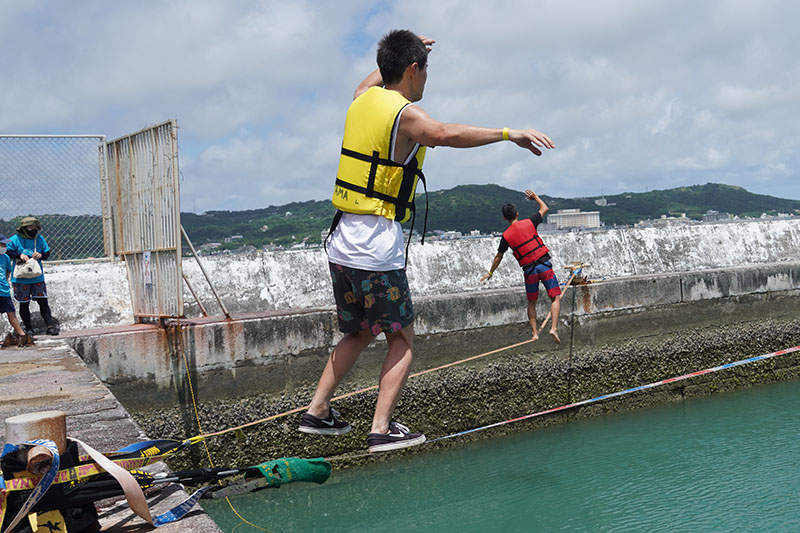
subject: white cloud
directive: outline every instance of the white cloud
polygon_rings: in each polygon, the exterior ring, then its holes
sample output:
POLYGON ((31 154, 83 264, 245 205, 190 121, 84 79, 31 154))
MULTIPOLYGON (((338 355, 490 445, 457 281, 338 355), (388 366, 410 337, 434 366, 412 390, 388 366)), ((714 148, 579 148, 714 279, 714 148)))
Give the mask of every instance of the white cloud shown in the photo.
POLYGON ((770 106, 774 103, 779 103, 785 99, 782 90, 775 86, 767 86, 751 87, 726 85, 717 89, 716 93, 716 103, 719 109, 732 112, 756 112, 770 106))
POLYGON ((675 109, 679 98, 673 98, 667 102, 663 109, 663 112, 656 122, 651 125, 647 130, 653 135, 665 132, 673 121, 673 112, 675 109))
POLYGON ((432 190, 464 183, 495 183, 520 189, 537 182, 544 194, 579 196, 659 188, 718 180, 785 197, 800 198, 797 116, 800 109, 799 43, 794 37, 800 6, 788 2, 708 1, 517 2, 450 0, 374 4, 365 0, 324 3, 303 1, 220 2, 212 0, 156 1, 130 4, 93 1, 62 3, 36 1, 0 4, 0 45, 15 52, 0 55, 0 131, 11 133, 102 133, 114 138, 168 118, 178 118, 184 201, 200 210, 254 208, 329 196, 338 158, 344 116, 355 86, 373 67, 376 42, 389 28, 407 27, 436 39, 425 98, 420 104, 437 119, 496 127, 532 127, 551 135, 557 147, 538 158, 510 144, 467 150, 440 148, 430 151, 425 168, 432 190))
POLYGON ((728 161, 731 154, 730 150, 726 148, 709 147, 702 150, 698 153, 692 156, 681 159, 677 163, 678 168, 707 170, 712 169, 718 169, 724 166, 728 161))

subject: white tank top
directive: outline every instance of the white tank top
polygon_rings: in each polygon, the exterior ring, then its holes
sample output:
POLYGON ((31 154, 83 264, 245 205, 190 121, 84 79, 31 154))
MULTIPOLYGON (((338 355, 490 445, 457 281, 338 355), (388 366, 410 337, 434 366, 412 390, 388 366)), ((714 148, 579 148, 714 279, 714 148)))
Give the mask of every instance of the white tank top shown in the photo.
POLYGON ((343 213, 342 217, 327 245, 329 260, 333 263, 352 268, 371 271, 383 271, 403 269, 405 265, 404 248, 404 239, 401 224, 394 220, 390 220, 383 216, 347 213, 343 213))

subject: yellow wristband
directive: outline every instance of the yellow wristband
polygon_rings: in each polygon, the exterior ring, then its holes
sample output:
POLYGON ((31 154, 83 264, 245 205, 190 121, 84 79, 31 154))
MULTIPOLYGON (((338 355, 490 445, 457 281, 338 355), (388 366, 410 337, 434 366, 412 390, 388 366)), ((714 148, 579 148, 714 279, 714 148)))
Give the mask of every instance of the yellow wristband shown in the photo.
POLYGON ((509 140, 509 128, 505 127, 502 131, 502 139, 505 141, 509 140))
POLYGON ((487 273, 488 277, 492 277, 493 276, 493 272, 491 271, 490 271, 487 273))

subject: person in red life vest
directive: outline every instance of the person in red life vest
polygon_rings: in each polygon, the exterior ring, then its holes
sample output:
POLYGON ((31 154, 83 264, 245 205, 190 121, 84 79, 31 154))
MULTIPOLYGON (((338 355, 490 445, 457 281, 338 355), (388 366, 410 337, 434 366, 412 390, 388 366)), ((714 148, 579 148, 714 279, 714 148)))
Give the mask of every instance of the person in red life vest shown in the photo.
POLYGON ((549 333, 555 343, 559 345, 560 341, 557 331, 561 290, 550 261, 549 249, 544 244, 537 231, 538 226, 549 209, 545 202, 533 191, 528 188, 525 192, 527 199, 538 202, 539 210, 531 217, 519 221, 517 207, 510 203, 503 206, 502 213, 510 227, 503 233, 498 251, 487 274, 481 277, 481 282, 489 279, 498 267, 506 251, 511 248, 515 257, 523 269, 528 303, 527 313, 532 333, 532 340, 538 340, 536 306, 540 280, 544 286, 551 301, 551 328, 549 333))

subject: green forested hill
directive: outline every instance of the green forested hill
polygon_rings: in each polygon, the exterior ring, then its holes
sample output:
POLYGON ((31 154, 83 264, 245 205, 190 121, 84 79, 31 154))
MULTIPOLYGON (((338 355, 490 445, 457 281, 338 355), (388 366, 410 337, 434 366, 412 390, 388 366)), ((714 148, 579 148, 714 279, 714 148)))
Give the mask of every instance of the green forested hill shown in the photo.
MULTIPOLYGON (((606 202, 614 205, 598 206, 593 202, 600 197, 562 198, 549 196, 547 190, 538 191, 548 204, 552 214, 561 209, 578 208, 584 211, 600 211, 600 221, 607 226, 630 225, 644 219, 658 218, 662 215, 677 216, 685 212, 688 218, 699 219, 710 209, 743 217, 758 217, 763 213, 772 214, 783 213, 800 214, 800 200, 791 200, 751 193, 740 187, 709 183, 709 184, 640 193, 624 193, 605 196, 606 202)), ((320 233, 329 229, 334 210, 329 200, 298 202, 246 211, 210 211, 203 214, 182 213, 181 221, 192 241, 197 247, 210 242, 224 243, 220 249, 235 249, 245 245, 260 247, 267 245, 286 246, 301 242, 320 243, 320 233), (235 235, 242 236, 225 244, 225 239, 235 235)), ((532 215, 537 208, 536 204, 525 199, 523 192, 491 185, 463 185, 447 190, 432 191, 426 196, 429 204, 428 232, 453 230, 465 233, 476 229, 485 234, 504 230, 506 225, 501 216, 501 206, 508 202, 516 203, 523 217, 532 215)), ((103 252, 101 216, 40 214, 46 237, 54 254, 51 259, 71 259, 102 256, 103 252)), ((415 231, 422 231, 425 208, 425 195, 418 195, 415 231)), ((0 219, 0 233, 12 236, 20 221, 0 219)))
MULTIPOLYGON (((779 212, 800 214, 800 201, 784 199, 751 193, 740 187, 708 183, 710 184, 640 193, 626 193, 604 196, 610 206, 599 207, 593 202, 600 197, 574 198, 560 198, 547 195, 547 191, 537 191, 548 204, 552 213, 560 209, 578 208, 584 211, 599 211, 601 220, 606 226, 633 224, 644 219, 658 218, 662 215, 678 216, 684 212, 688 218, 699 219, 710 209, 744 217, 759 217, 762 213, 775 214, 779 212)), ((259 247, 269 244, 286 246, 304 239, 317 244, 320 239, 320 232, 328 228, 335 211, 328 200, 299 202, 247 211, 211 211, 201 215, 182 213, 182 222, 193 243, 198 246, 207 242, 222 242, 226 236, 239 235, 244 237, 225 246, 231 249, 248 243, 259 247)), ((521 216, 531 216, 537 205, 526 200, 522 191, 517 191, 494 185, 463 185, 447 190, 433 191, 428 194, 429 209, 428 230, 457 231, 466 232, 477 229, 484 233, 503 230, 505 226, 500 210, 504 203, 511 202, 518 205, 521 216)), ((425 198, 421 194, 416 201, 418 214, 415 229, 421 232, 425 209, 425 198)))
POLYGON ((181 213, 181 221, 187 233, 197 247, 208 242, 223 242, 224 238, 234 235, 242 235, 242 239, 222 248, 235 248, 249 243, 257 247, 270 244, 285 246, 308 238, 309 242, 320 242, 320 231, 329 227, 335 210, 330 201, 307 201, 292 203, 280 206, 272 206, 262 209, 239 211, 210 211, 200 215, 189 213, 181 213))

